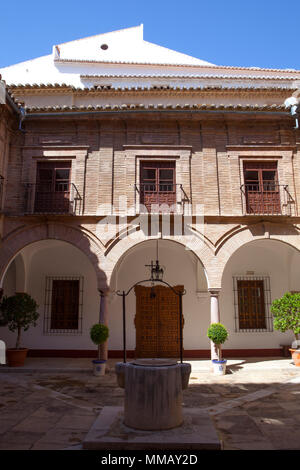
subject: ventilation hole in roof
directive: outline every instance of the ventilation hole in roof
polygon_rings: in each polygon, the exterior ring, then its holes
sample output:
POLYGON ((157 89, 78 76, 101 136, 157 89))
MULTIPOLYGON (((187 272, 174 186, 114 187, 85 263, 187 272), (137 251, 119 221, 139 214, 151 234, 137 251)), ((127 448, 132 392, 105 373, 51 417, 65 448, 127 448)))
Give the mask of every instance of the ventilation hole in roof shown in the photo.
POLYGON ((100 46, 102 50, 107 50, 108 49, 108 45, 107 44, 103 44, 100 46))

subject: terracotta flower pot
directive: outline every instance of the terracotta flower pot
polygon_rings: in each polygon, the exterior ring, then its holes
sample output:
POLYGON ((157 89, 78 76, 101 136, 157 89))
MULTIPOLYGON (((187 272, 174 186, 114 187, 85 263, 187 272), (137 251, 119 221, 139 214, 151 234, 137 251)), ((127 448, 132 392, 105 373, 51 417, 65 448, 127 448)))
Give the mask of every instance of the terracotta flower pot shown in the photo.
POLYGON ((300 367, 300 350, 292 349, 290 349, 290 351, 292 354, 292 358, 294 362, 295 366, 300 367))
POLYGON ((20 367, 24 366, 25 360, 27 356, 28 350, 29 349, 23 348, 18 349, 12 348, 6 350, 6 354, 8 366, 13 367, 20 367))

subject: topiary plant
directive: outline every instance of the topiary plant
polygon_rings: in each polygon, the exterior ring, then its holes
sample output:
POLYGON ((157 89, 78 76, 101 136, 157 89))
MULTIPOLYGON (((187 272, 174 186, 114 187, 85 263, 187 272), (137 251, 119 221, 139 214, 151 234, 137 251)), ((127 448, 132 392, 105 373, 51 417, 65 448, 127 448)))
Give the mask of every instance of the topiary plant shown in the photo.
POLYGON ((98 323, 98 324, 93 325, 90 330, 90 337, 93 343, 97 345, 98 347, 98 360, 100 360, 100 345, 102 344, 108 339, 109 335, 109 329, 106 325, 98 323))
POLYGON ((207 335, 210 340, 214 343, 216 348, 216 352, 218 356, 218 360, 221 360, 222 357, 221 346, 226 340, 228 337, 228 332, 224 325, 220 323, 215 323, 211 324, 207 331, 207 335))
POLYGON ((0 323, 2 326, 6 325, 11 332, 17 331, 16 349, 20 349, 21 330, 27 331, 31 325, 36 327, 39 314, 37 311, 38 306, 35 300, 27 293, 17 293, 14 295, 9 297, 5 296, 1 302, 0 307, 0 323))
POLYGON ((296 340, 298 340, 298 336, 300 333, 300 293, 293 293, 287 292, 280 298, 273 301, 271 305, 271 312, 273 315, 273 321, 274 329, 283 332, 290 330, 294 333, 296 340))

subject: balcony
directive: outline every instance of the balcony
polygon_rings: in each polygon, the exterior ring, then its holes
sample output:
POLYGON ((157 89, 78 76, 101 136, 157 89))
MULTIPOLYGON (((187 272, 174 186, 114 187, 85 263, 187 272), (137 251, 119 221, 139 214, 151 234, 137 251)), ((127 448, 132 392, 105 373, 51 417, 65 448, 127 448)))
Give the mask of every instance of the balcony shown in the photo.
POLYGON ((242 206, 243 214, 248 215, 270 215, 275 216, 279 215, 292 216, 292 208, 294 201, 288 190, 288 185, 282 185, 278 184, 273 181, 267 181, 265 180, 262 185, 257 182, 246 183, 241 186, 242 200, 242 206))
POLYGON ((142 183, 144 184, 135 185, 135 205, 138 213, 161 213, 180 214, 184 214, 188 207, 190 201, 181 184, 165 183, 142 183))
POLYGON ((27 214, 62 214, 81 215, 82 211, 82 198, 76 187, 73 183, 56 183, 55 189, 49 190, 44 186, 37 183, 25 183, 25 197, 24 199, 25 203, 24 212, 27 214))

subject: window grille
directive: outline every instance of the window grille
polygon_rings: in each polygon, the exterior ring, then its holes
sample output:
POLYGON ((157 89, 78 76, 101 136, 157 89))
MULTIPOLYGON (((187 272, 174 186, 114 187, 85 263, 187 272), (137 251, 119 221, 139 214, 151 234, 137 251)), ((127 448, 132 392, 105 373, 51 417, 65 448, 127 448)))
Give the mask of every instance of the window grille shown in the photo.
POLYGON ((273 331, 273 319, 270 312, 271 298, 270 280, 269 276, 256 276, 234 276, 233 279, 234 301, 235 315, 235 332, 260 332, 273 331))
POLYGON ((71 334, 82 334, 83 291, 83 277, 73 276, 47 276, 46 279, 45 298, 44 309, 44 334, 66 335, 71 334))

